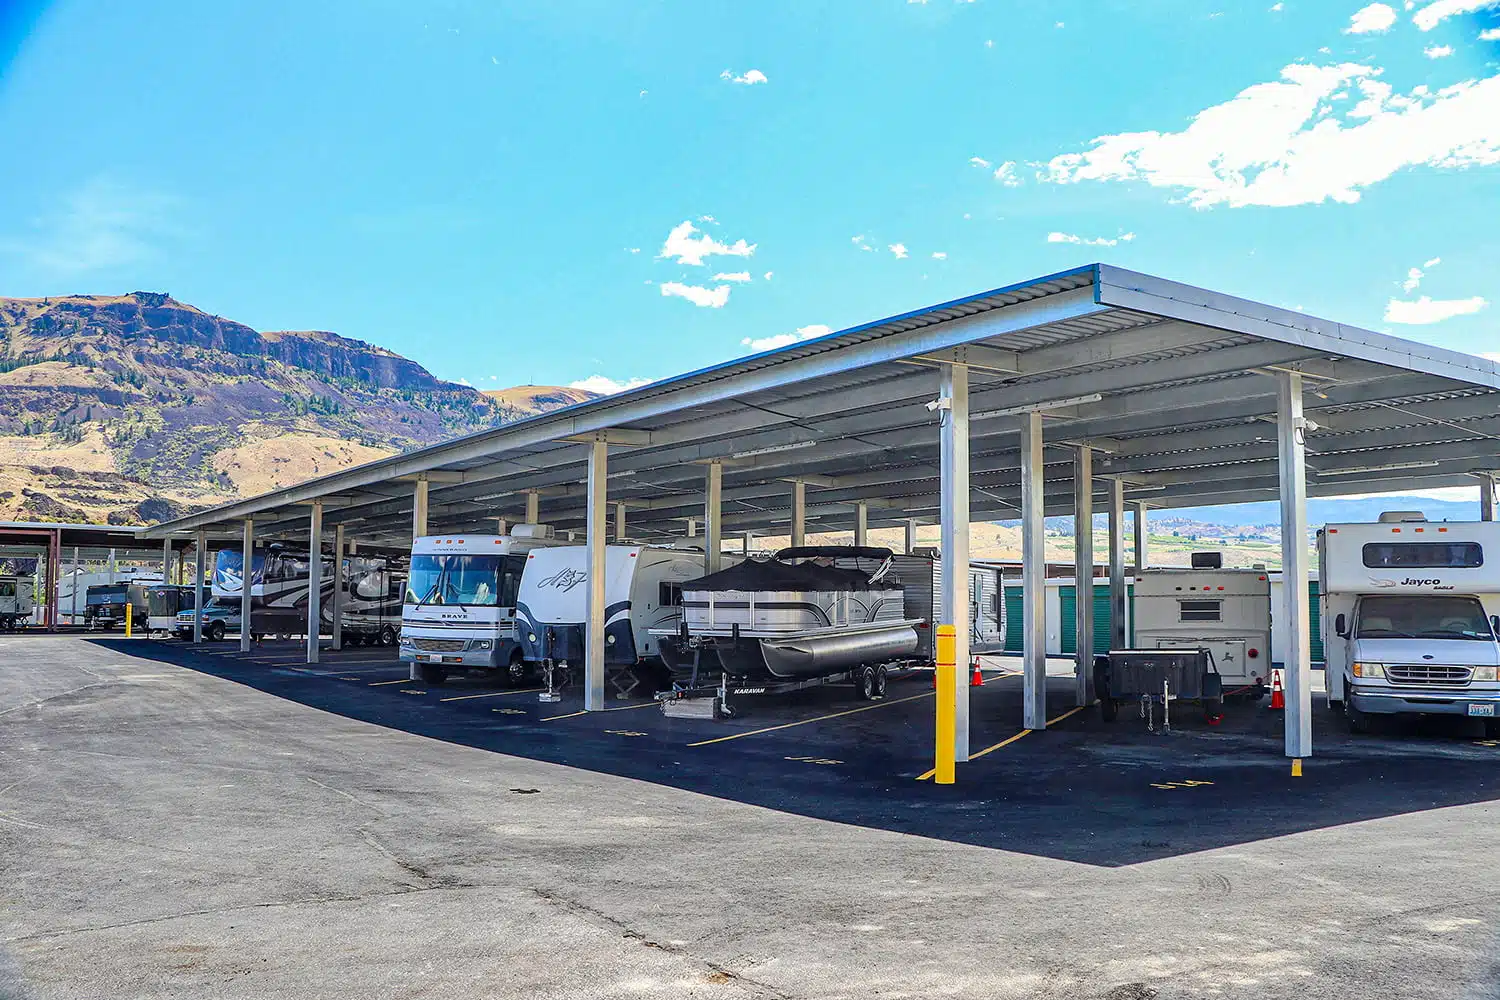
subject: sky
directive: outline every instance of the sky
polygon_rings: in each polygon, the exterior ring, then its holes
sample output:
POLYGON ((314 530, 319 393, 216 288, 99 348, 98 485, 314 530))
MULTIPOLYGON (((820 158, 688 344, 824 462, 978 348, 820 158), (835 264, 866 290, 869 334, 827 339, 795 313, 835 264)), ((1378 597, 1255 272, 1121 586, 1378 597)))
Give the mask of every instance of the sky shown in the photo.
POLYGON ((0 128, 11 154, 0 159, 0 296, 158 291, 260 329, 327 329, 393 349, 444 377, 489 389, 527 383, 616 388, 1093 261, 1103 261, 1463 351, 1500 351, 1500 0, 1209 2, 1202 0, 875 0, 742 4, 677 0, 236 0, 188 5, 177 0, 0 0, 0 128))

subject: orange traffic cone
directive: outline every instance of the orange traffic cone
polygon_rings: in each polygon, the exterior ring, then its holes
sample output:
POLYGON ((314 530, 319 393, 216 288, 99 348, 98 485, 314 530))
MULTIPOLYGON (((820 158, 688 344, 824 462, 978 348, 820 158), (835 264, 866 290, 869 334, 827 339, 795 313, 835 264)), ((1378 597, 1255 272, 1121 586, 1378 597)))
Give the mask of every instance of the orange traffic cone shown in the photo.
POLYGON ((981 687, 984 683, 979 663, 976 658, 972 665, 972 670, 970 684, 971 687, 981 687))
POLYGON ((1269 706, 1270 710, 1285 710, 1285 701, 1280 670, 1272 670, 1271 700, 1269 706))

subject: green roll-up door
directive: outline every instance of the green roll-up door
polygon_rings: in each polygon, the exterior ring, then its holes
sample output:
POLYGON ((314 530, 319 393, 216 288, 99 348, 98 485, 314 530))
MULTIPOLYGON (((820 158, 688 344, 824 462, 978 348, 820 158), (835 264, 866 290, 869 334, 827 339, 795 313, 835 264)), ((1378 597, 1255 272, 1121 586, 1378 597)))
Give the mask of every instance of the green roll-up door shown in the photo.
POLYGON ((1112 603, 1108 586, 1094 586, 1094 653, 1099 654, 1108 654, 1111 645, 1112 625, 1112 603))
POLYGON ((1023 592, 1021 587, 1005 587, 1006 640, 1005 646, 1006 652, 1018 654, 1022 652, 1023 638, 1023 592))
POLYGON ((1063 586, 1059 588, 1060 594, 1060 653, 1065 656, 1076 654, 1076 586, 1063 586))
MULTIPOLYGON (((1107 653, 1110 647, 1112 610, 1108 586, 1095 584, 1093 591, 1094 624, 1093 647, 1096 654, 1107 653)), ((1077 593, 1075 587, 1063 586, 1060 590, 1060 613, 1061 655, 1075 655, 1077 650, 1076 633, 1076 619, 1077 593)))
POLYGON ((1323 662, 1325 658, 1321 633, 1320 614, 1320 594, 1318 582, 1314 580, 1309 582, 1310 606, 1309 622, 1310 626, 1310 659, 1314 662, 1323 662))

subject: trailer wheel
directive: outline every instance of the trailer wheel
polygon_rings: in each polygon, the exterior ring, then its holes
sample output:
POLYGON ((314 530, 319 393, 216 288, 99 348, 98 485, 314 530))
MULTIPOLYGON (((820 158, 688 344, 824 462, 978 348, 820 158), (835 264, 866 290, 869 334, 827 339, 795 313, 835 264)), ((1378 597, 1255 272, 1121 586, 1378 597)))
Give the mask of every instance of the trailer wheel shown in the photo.
POLYGON ((854 680, 857 697, 863 700, 874 700, 875 672, 872 667, 865 665, 855 669, 854 680))
POLYGON ((1223 719, 1223 698, 1204 698, 1202 704, 1205 720, 1210 725, 1218 724, 1223 719))
POLYGON ((446 681, 448 674, 446 668, 437 664, 422 664, 420 668, 420 676, 423 682, 435 686, 440 686, 446 681))
POLYGON ((1102 721, 1107 722, 1114 722, 1118 716, 1119 705, 1117 701, 1108 695, 1107 689, 1105 695, 1099 698, 1100 713, 1102 721))
POLYGON ((888 676, 888 669, 886 665, 882 664, 874 667, 873 688, 873 699, 883 699, 886 695, 888 676))

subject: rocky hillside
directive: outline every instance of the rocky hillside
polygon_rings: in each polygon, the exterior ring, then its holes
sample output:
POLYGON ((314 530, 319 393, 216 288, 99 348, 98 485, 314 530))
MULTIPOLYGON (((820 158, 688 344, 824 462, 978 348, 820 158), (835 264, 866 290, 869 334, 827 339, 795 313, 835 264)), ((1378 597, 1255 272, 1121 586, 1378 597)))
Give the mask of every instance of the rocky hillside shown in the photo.
POLYGON ((574 390, 527 387, 510 399, 437 379, 416 363, 379 347, 326 332, 260 332, 157 293, 137 292, 129 295, 0 300, 0 519, 81 520, 139 523, 291 483, 577 401, 574 390))

